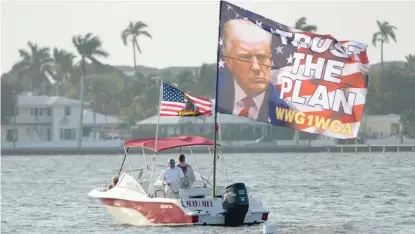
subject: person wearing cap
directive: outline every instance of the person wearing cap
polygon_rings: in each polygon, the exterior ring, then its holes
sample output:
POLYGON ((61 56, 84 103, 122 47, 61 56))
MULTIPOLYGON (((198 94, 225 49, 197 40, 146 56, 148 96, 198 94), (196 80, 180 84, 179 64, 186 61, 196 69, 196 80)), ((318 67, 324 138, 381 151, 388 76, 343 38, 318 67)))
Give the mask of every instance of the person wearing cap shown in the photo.
POLYGON ((179 159, 179 164, 178 162, 177 167, 181 168, 185 176, 191 178, 193 182, 194 180, 195 182, 195 176, 193 168, 188 164, 185 161, 185 156, 184 154, 180 154, 179 159))
POLYGON ((183 171, 179 168, 175 166, 175 160, 171 157, 168 161, 168 167, 164 170, 162 178, 163 183, 165 186, 165 193, 167 198, 178 198, 178 194, 180 187, 180 179, 184 177, 184 175, 183 171))

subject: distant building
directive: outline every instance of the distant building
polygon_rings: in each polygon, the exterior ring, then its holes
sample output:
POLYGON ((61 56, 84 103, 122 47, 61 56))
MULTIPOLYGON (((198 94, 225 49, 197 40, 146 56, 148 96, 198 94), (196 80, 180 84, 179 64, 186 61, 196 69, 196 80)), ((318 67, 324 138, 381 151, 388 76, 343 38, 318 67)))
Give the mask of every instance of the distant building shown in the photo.
POLYGON ((370 115, 366 116, 361 119, 361 132, 365 132, 369 138, 388 138, 399 135, 401 130, 400 115, 394 114, 387 115, 370 115))
MULTIPOLYGON (((13 123, 13 117, 10 124, 1 126, 2 132, 2 143, 9 143, 13 142, 13 135, 16 129, 17 135, 16 142, 21 142, 25 143, 30 142, 65 141, 76 141, 78 137, 79 124, 80 118, 80 100, 76 100, 63 97, 51 96, 35 96, 28 93, 17 97, 17 111, 15 126, 13 123)), ((120 121, 117 118, 96 113, 89 109, 87 101, 85 105, 83 120, 83 131, 84 139, 88 140, 99 139, 101 133, 113 128, 118 125, 120 121)))
MULTIPOLYGON (((242 139, 248 136, 250 136, 256 139, 260 138, 264 135, 270 135, 274 132, 281 131, 282 128, 275 127, 275 126, 238 116, 218 113, 218 123, 220 126, 221 135, 226 139, 242 139), (232 134, 236 132, 241 133, 236 136, 232 134)), ((214 130, 214 115, 210 117, 203 116, 197 117, 177 117, 173 116, 165 117, 160 117, 159 130, 159 137, 166 137, 180 135, 194 134, 212 137, 214 130)), ((155 135, 155 127, 157 126, 158 116, 156 115, 137 122, 136 126, 141 134, 140 137, 155 135)), ((214 112, 215 100, 212 100, 212 111, 214 112)))
POLYGON ((122 122, 116 117, 112 116, 108 116, 98 113, 94 112, 90 109, 84 110, 83 123, 83 135, 86 140, 101 140, 103 139, 108 140, 122 138, 120 132, 116 127, 122 122))

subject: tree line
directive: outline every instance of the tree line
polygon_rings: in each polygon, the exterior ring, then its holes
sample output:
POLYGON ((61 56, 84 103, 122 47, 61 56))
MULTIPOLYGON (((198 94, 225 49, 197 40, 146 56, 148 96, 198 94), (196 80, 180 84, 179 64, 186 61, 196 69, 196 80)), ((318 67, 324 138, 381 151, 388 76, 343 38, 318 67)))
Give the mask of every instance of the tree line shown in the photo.
MULTIPOLYGON (((170 83, 177 85, 181 90, 210 98, 215 98, 216 64, 204 64, 196 68, 185 68, 174 71, 166 69, 144 74, 137 67, 137 54, 142 54, 142 49, 139 43, 139 38, 146 37, 152 39, 152 35, 148 30, 148 25, 141 21, 129 23, 120 36, 120 42, 127 46, 131 45, 133 53, 134 76, 128 76, 118 68, 104 64, 99 60, 110 55, 105 49, 102 40, 91 33, 72 36, 72 42, 76 55, 61 48, 51 48, 29 41, 26 48, 18 51, 21 58, 8 73, 2 74, 1 90, 2 88, 2 123, 10 123, 13 116, 15 101, 15 95, 23 91, 30 91, 40 95, 61 96, 77 99, 88 102, 94 111, 108 115, 116 116, 124 121, 126 125, 131 125, 138 121, 156 114, 158 105, 159 94, 157 77, 161 77, 170 83)), ((405 62, 384 62, 384 46, 392 41, 397 42, 395 32, 397 28, 387 22, 377 21, 378 31, 374 33, 372 43, 375 47, 379 46, 381 51, 381 66, 373 65, 369 77, 369 88, 365 109, 365 114, 400 114, 406 135, 415 136, 415 83, 415 55, 407 54, 405 62)), ((295 22, 294 28, 311 32, 318 32, 318 26, 307 24, 307 17, 302 17, 295 22)))

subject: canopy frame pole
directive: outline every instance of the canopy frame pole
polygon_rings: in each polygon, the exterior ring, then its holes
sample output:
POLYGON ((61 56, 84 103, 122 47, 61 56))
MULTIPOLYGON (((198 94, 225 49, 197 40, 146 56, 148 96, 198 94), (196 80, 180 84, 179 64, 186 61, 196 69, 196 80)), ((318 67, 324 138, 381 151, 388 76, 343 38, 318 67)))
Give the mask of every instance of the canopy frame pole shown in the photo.
POLYGON ((195 163, 197 167, 199 174, 201 178, 204 183, 205 186, 206 184, 206 182, 205 184, 204 179, 201 171, 197 160, 196 159, 190 146, 188 146, 190 152, 192 156, 193 160, 195 163))
POLYGON ((128 155, 127 156, 126 158, 130 169, 131 175, 132 173, 133 178, 135 178, 135 175, 132 168, 128 155))
POLYGON ((146 168, 142 170, 144 171, 141 177, 140 181, 144 181, 143 180, 147 174, 150 168, 146 157, 144 146, 141 146, 144 159, 145 159, 146 164, 146 168))
POLYGON ((149 165, 146 157, 145 151, 143 146, 141 147, 142 149, 143 157, 144 157, 146 165, 147 171, 149 169, 149 165))
POLYGON ((125 147, 124 145, 123 149, 124 147, 124 158, 120 169, 117 177, 119 178, 121 172, 126 158, 128 153, 129 147, 125 147))

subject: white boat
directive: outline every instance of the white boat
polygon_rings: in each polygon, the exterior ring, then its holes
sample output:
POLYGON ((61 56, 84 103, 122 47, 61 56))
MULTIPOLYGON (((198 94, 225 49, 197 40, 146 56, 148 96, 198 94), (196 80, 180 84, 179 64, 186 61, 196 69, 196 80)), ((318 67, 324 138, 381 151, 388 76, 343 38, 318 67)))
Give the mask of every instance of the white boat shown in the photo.
MULTIPOLYGON (((214 186, 201 174, 195 157, 192 152, 191 146, 213 146, 214 142, 206 138, 198 136, 179 136, 181 137, 161 138, 157 139, 151 138, 128 141, 124 142, 124 148, 125 156, 120 170, 118 183, 110 190, 100 188, 92 190, 88 195, 101 201, 118 224, 125 224, 143 226, 155 226, 160 225, 164 226, 181 225, 218 225, 231 226, 255 224, 259 224, 267 221, 269 212, 263 206, 260 201, 251 196, 243 183, 235 183, 225 187, 214 186), (180 182, 180 188, 175 198, 166 198, 161 178, 162 174, 152 183, 154 176, 156 159, 160 151, 176 148, 180 148, 180 153, 183 147, 189 147, 193 161, 192 167, 198 169, 199 173, 195 169, 196 180, 192 181, 189 177, 182 178, 180 182), (134 175, 128 156, 128 150, 132 147, 142 147, 145 165, 146 166, 138 170, 138 175, 134 175), (152 163, 148 165, 145 153, 145 148, 154 152, 152 163), (126 158, 130 169, 130 173, 121 172, 126 158)), ((214 157, 213 176, 215 185, 215 178, 216 157, 214 157)), ((220 150, 220 145, 216 146, 220 150)))

